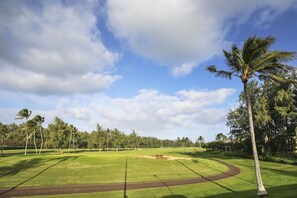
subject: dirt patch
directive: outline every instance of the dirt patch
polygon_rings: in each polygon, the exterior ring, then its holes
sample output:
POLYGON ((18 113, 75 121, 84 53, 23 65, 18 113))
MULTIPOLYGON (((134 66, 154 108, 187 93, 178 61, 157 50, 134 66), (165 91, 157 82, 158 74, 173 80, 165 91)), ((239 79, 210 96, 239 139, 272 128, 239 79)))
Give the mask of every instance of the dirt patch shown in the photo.
POLYGON ((137 157, 148 158, 153 159, 168 160, 191 160, 194 158, 179 157, 172 156, 160 155, 142 155, 144 156, 139 156, 137 157))

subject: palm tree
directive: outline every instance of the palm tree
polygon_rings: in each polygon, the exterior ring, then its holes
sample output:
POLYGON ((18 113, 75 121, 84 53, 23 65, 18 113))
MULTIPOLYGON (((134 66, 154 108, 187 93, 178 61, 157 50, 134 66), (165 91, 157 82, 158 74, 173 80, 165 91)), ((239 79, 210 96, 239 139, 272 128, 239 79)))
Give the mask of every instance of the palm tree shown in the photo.
POLYGON ((29 134, 27 132, 28 136, 27 134, 27 140, 29 140, 32 136, 33 134, 33 138, 36 154, 37 154, 36 138, 36 133, 37 123, 33 120, 27 120, 27 122, 25 124, 25 129, 26 131, 31 130, 33 131, 29 134))
POLYGON ((285 62, 295 60, 296 56, 295 52, 277 51, 269 51, 270 46, 275 42, 275 38, 271 36, 264 38, 258 38, 254 36, 247 39, 244 44, 241 50, 235 45, 232 46, 232 51, 230 52, 223 50, 228 68, 228 71, 222 70, 217 70, 214 65, 206 67, 206 70, 216 74, 217 77, 221 77, 225 78, 230 79, 234 76, 240 78, 243 84, 244 93, 246 98, 246 103, 248 112, 249 130, 251 138, 256 175, 258 187, 258 195, 263 196, 268 194, 266 191, 261 178, 260 167, 257 150, 253 122, 252 109, 250 97, 250 94, 248 90, 248 83, 251 78, 257 77, 261 80, 270 79, 275 80, 279 82, 283 82, 287 80, 280 75, 284 72, 288 72, 290 70, 294 70, 294 68, 281 63, 281 62, 285 62))
POLYGON ((188 137, 184 137, 182 139, 184 149, 183 152, 184 154, 187 147, 187 144, 189 140, 189 138, 188 137))
MULTIPOLYGON (((16 119, 23 119, 25 118, 27 122, 29 118, 32 112, 32 111, 29 110, 25 108, 21 110, 17 113, 16 117, 17 115, 16 119)), ((26 137, 25 152, 25 156, 27 153, 27 148, 29 137, 28 131, 26 131, 26 137)))
MULTIPOLYGON (((41 115, 36 115, 32 120, 36 125, 39 130, 41 139, 41 143, 39 151, 39 155, 41 153, 43 145, 43 137, 42 124, 44 121, 44 117, 39 116, 41 115)), ((34 134, 34 142, 36 146, 35 137, 35 132, 34 134)))
POLYGON ((1 155, 3 158, 4 154, 3 151, 4 141, 7 136, 7 129, 6 125, 5 125, 0 122, 0 128, 1 142, 1 147, 0 145, 1 151, 1 155))
POLYGON ((74 144, 75 134, 77 130, 73 125, 71 125, 69 126, 70 132, 70 134, 68 148, 68 153, 69 153, 71 146, 71 142, 72 144, 72 148, 74 153, 74 144))
POLYGON ((197 140, 198 140, 199 144, 200 149, 202 144, 202 143, 204 140, 205 139, 201 136, 199 136, 197 140))

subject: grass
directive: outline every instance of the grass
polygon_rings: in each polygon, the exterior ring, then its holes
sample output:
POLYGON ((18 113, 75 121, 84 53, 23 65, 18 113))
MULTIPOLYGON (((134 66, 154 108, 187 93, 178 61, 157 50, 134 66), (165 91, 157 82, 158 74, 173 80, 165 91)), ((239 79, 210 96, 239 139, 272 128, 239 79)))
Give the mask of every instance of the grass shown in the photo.
MULTIPOLYGON (((178 152, 173 152, 173 149, 148 149, 148 150, 117 152, 84 152, 72 154, 55 154, 31 155, 25 156, 21 154, 0 158, 0 187, 25 186, 40 186, 59 185, 74 184, 97 183, 115 183, 124 181, 126 157, 128 161, 128 182, 134 182, 185 178, 198 177, 194 172, 190 172, 187 168, 176 161, 162 160, 157 160, 137 157, 140 155, 167 154, 181 156, 179 153, 180 149, 176 150, 178 152)), ((228 170, 225 166, 213 161, 205 159, 198 160, 205 165, 198 165, 189 160, 180 160, 184 164, 204 176, 218 173, 222 170, 228 170)))
MULTIPOLYGON (((199 177, 194 173, 176 161, 157 160, 136 157, 139 155, 151 155, 158 154, 189 157, 195 157, 195 161, 182 160, 182 163, 204 176, 217 173, 226 170, 226 167, 210 159, 220 159, 241 168, 241 173, 234 177, 213 182, 155 189, 131 190, 126 193, 129 198, 156 197, 170 198, 177 197, 181 198, 200 197, 256 197, 256 182, 254 171, 253 160, 249 159, 233 158, 230 156, 224 156, 220 154, 213 154, 193 149, 189 150, 185 153, 180 149, 171 148, 169 149, 146 149, 138 151, 101 153, 99 152, 84 152, 73 154, 50 154, 23 156, 18 154, 0 158, 0 187, 9 187, 21 184, 21 186, 58 185, 85 183, 104 183, 123 182, 124 178, 125 164, 126 156, 128 159, 128 181, 146 181, 193 177, 199 177), (200 163, 194 163, 197 159, 200 163)), ((262 177, 265 185, 270 197, 297 197, 297 166, 270 162, 261 162, 262 177)), ((81 194, 71 195, 72 198, 79 197, 123 197, 123 191, 114 192, 81 194)), ((48 196, 51 197, 69 197, 70 195, 61 195, 59 196, 48 196)))

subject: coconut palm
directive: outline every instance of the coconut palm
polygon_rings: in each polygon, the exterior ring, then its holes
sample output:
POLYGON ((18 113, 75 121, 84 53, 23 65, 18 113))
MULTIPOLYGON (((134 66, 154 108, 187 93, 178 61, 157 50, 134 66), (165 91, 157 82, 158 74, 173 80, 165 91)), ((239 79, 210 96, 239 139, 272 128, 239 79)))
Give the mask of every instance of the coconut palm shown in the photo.
POLYGON ((269 194, 266 191, 261 178, 260 167, 259 163, 254 131, 252 111, 250 96, 248 89, 248 84, 249 80, 256 77, 260 79, 260 80, 269 79, 275 80, 279 82, 283 82, 287 80, 281 76, 282 73, 290 70, 294 70, 295 68, 284 64, 281 62, 285 62, 295 60, 296 56, 296 52, 276 51, 269 51, 270 46, 275 42, 275 38, 273 36, 269 36, 265 38, 259 38, 254 36, 247 39, 243 45, 242 49, 240 49, 235 45, 232 46, 231 52, 223 51, 226 58, 226 63, 228 67, 228 71, 222 70, 217 70, 215 66, 209 66, 205 69, 216 74, 217 77, 221 77, 225 78, 230 79, 234 76, 240 78, 243 84, 244 93, 246 98, 246 103, 248 112, 249 130, 251 138, 253 153, 255 168, 256 175, 258 187, 258 195, 261 196, 269 194))
POLYGON ((35 121, 31 120, 27 120, 25 124, 25 130, 28 131, 31 131, 30 135, 28 132, 27 133, 27 141, 33 136, 34 145, 36 153, 37 154, 36 138, 36 133, 37 123, 35 121))
MULTIPOLYGON (((17 113, 16 117, 17 115, 16 119, 25 119, 26 121, 27 122, 32 112, 32 111, 29 110, 25 108, 21 110, 17 113)), ((29 137, 28 131, 26 131, 26 137, 25 152, 25 156, 27 153, 27 148, 29 137)))
POLYGON ((16 119, 24 119, 24 117, 27 121, 28 120, 32 112, 32 111, 29 110, 25 108, 21 110, 17 113, 17 115, 16 119))
POLYGON ((0 129, 1 143, 0 150, 1 148, 1 156, 5 156, 4 155, 3 151, 4 141, 7 136, 8 131, 7 126, 3 124, 0 122, 0 129))
MULTIPOLYGON (((38 129, 40 134, 41 142, 39 151, 39 155, 41 153, 43 145, 43 137, 42 124, 44 121, 44 117, 39 116, 41 115, 36 115, 32 120, 36 125, 36 126, 38 129)), ((35 137, 35 132, 34 134, 34 142, 36 146, 35 137)))
POLYGON ((71 146, 71 142, 72 144, 72 148, 74 153, 74 147, 75 137, 77 130, 73 125, 71 125, 69 126, 70 134, 68 145, 68 153, 69 153, 71 146))
POLYGON ((201 148, 202 143, 204 140, 205 139, 201 136, 199 136, 197 140, 199 143, 199 147, 201 148))

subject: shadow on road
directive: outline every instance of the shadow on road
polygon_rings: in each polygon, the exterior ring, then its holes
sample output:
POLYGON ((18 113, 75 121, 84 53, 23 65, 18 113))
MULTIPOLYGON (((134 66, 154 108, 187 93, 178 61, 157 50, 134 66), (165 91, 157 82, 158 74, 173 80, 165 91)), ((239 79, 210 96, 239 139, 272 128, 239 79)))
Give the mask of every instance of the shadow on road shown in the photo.
POLYGON ((206 177, 205 177, 189 167, 181 162, 182 161, 177 160, 175 160, 186 168, 188 169, 199 176, 219 186, 220 186, 220 187, 225 189, 231 192, 236 192, 234 191, 233 190, 218 183, 206 177))
POLYGON ((124 196, 122 197, 127 198, 128 197, 127 194, 127 170, 128 160, 126 156, 125 170, 124 185, 124 196))
MULTIPOLYGON (((173 192, 169 186, 168 187, 167 183, 162 180, 155 174, 154 173, 154 177, 155 177, 161 182, 165 185, 163 186, 166 186, 167 190, 168 189, 172 196, 174 196, 173 192)), ((168 196, 167 195, 167 197, 168 197, 168 196)))

